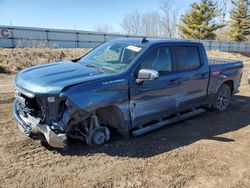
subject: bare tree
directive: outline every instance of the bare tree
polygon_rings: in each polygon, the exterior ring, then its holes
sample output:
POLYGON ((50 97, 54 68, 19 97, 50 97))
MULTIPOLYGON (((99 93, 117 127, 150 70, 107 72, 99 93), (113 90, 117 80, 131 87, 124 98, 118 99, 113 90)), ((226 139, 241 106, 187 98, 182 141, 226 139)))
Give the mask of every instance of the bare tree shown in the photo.
POLYGON ((112 26, 107 24, 102 24, 104 25, 101 24, 96 26, 92 29, 95 31, 105 33, 114 33, 114 30, 112 26))
POLYGON ((153 36, 153 37, 160 36, 172 38, 176 38, 177 36, 177 31, 176 26, 179 15, 178 16, 177 6, 176 4, 169 0, 161 0, 160 9, 161 7, 162 13, 154 11, 147 13, 141 14, 137 11, 131 14, 126 15, 122 21, 121 26, 126 34, 134 35, 138 35, 153 36))
POLYGON ((161 18, 158 12, 152 12, 144 14, 142 16, 142 24, 141 28, 143 35, 150 36, 154 36, 152 37, 159 36, 160 34, 160 30, 161 18))
POLYGON ((141 35, 142 33, 141 28, 142 20, 141 16, 137 10, 136 12, 129 14, 126 15, 122 21, 121 26, 126 34, 133 35, 141 35))
POLYGON ((121 26, 126 34, 132 35, 136 35, 155 36, 159 36, 160 34, 161 17, 160 16, 158 12, 151 12, 143 14, 138 13, 137 11, 133 13, 125 16, 121 24, 121 26))
POLYGON ((161 2, 160 7, 163 13, 163 15, 161 19, 162 26, 161 31, 162 29, 162 34, 164 37, 175 38, 177 37, 177 28, 176 26, 179 15, 178 14, 178 9, 176 5, 173 1, 169 0, 161 0, 161 2))
POLYGON ((219 24, 223 26, 224 27, 220 28, 216 31, 215 32, 216 36, 216 40, 222 41, 226 41, 230 40, 230 36, 228 31, 230 30, 230 26, 228 24, 228 20, 227 22, 226 18, 229 13, 228 8, 228 4, 231 2, 227 0, 217 0, 216 3, 217 3, 218 19, 219 24))
POLYGON ((219 23, 222 24, 226 25, 224 24, 226 24, 226 17, 228 13, 228 2, 230 1, 226 0, 219 0, 217 1, 218 9, 219 23))

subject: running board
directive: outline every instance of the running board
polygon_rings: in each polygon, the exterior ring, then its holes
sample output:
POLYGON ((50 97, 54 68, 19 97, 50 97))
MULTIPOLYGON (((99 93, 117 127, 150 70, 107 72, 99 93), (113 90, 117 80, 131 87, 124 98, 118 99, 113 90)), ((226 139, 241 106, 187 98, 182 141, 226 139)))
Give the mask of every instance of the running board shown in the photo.
POLYGON ((201 108, 197 109, 196 109, 190 112, 188 112, 184 114, 178 115, 174 117, 164 120, 148 126, 146 127, 141 128, 132 132, 132 135, 136 137, 143 135, 149 132, 160 128, 168 125, 191 117, 202 113, 206 111, 205 109, 201 108))

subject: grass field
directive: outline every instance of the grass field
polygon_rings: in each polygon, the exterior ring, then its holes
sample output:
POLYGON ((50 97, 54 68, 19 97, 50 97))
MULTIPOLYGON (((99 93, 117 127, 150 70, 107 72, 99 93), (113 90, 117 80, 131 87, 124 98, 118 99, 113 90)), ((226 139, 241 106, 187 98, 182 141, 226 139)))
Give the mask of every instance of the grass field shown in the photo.
POLYGON ((0 73, 9 73, 13 74, 26 67, 45 63, 58 61, 63 60, 75 59, 80 57, 90 49, 55 49, 43 48, 39 49, 31 48, 26 48, 24 49, 20 48, 10 49, 0 48, 0 73))

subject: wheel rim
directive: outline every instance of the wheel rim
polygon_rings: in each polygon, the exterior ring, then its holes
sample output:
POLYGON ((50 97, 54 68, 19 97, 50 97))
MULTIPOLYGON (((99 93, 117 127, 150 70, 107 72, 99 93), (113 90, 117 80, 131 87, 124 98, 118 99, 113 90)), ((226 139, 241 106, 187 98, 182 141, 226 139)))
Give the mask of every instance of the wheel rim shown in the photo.
POLYGON ((223 89, 219 94, 217 101, 217 107, 221 110, 222 110, 226 109, 229 103, 230 95, 230 94, 227 89, 223 89))

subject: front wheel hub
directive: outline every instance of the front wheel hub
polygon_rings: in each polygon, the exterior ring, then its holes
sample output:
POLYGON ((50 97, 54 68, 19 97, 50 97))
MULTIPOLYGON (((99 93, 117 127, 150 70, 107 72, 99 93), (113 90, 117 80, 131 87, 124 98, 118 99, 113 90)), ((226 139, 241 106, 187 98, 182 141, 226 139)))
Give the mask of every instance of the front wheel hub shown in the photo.
POLYGON ((91 145, 101 145, 108 141, 110 138, 110 133, 107 127, 97 127, 92 130, 90 134, 88 140, 88 144, 91 145))

